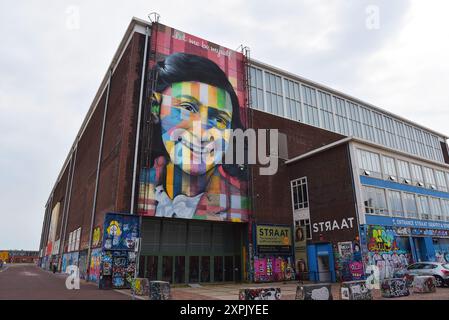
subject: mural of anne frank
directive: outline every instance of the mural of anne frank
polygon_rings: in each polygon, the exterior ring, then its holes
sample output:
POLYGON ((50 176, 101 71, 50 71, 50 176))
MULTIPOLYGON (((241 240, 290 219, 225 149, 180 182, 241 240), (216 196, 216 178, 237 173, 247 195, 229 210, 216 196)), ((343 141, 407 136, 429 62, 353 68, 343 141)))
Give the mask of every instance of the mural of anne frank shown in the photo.
POLYGON ((153 137, 151 151, 151 168, 142 168, 140 176, 139 213, 148 216, 242 222, 248 221, 247 174, 246 167, 232 164, 225 164, 224 159, 232 134, 230 129, 243 128, 240 118, 239 104, 237 96, 225 73, 212 61, 204 57, 183 53, 176 53, 168 56, 164 60, 157 63, 152 70, 157 76, 156 86, 152 98, 153 137))

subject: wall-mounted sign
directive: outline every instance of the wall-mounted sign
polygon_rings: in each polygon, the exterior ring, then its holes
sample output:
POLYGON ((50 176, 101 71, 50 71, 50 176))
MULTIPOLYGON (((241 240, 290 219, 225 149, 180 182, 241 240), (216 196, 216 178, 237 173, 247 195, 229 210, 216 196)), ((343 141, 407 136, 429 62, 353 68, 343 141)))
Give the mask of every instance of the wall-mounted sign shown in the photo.
POLYGON ((449 223, 447 222, 420 220, 401 218, 395 218, 379 216, 366 215, 366 224, 371 225, 379 225, 399 227, 419 228, 428 229, 449 230, 449 223))
POLYGON ((279 226, 261 225, 257 225, 256 230, 256 235, 257 249, 259 253, 284 253, 288 254, 291 253, 292 247, 291 227, 287 226, 279 226))
POLYGON ((325 232, 347 229, 353 229, 354 227, 354 219, 356 219, 352 217, 350 218, 344 218, 340 220, 334 220, 319 222, 313 223, 313 231, 314 233, 325 232))

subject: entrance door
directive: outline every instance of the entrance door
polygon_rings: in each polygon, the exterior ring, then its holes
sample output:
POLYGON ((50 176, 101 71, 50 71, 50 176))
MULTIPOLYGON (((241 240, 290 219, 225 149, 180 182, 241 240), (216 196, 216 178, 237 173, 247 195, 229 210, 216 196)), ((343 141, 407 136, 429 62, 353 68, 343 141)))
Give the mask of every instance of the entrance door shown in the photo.
POLYGON ((416 238, 413 238, 415 246, 416 254, 416 255, 418 262, 421 262, 426 260, 425 253, 425 247, 424 238, 414 237, 416 238))
POLYGON ((330 259, 328 254, 324 255, 319 255, 318 258, 318 265, 319 281, 322 282, 330 282, 331 280, 330 259))

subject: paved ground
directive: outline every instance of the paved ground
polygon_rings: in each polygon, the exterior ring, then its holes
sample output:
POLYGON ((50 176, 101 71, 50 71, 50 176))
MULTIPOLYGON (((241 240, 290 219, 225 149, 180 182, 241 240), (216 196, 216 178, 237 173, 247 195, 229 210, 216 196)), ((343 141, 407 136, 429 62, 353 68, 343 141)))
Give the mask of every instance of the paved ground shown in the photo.
MULTIPOLYGON (((128 300, 133 299, 129 290, 99 290, 95 284, 80 280, 80 290, 68 290, 65 285, 66 275, 60 274, 55 274, 41 269, 34 265, 8 265, 0 270, 0 299, 31 299, 35 300, 48 299, 55 299, 70 300, 74 299, 99 300, 128 300)), ((257 287, 268 286, 281 288, 282 300, 294 300, 296 292, 297 282, 290 282, 286 283, 254 284, 216 284, 196 286, 192 288, 188 286, 171 288, 172 299, 177 300, 238 300, 238 293, 240 288, 245 287, 257 287)), ((437 293, 425 294, 412 294, 407 297, 388 299, 381 297, 380 290, 374 290, 373 295, 375 300, 449 300, 449 288, 437 288, 437 293)), ((335 300, 339 300, 339 285, 335 283, 332 287, 333 296, 335 300)), ((148 298, 139 297, 139 299, 147 300, 148 298)))
POLYGON ((91 300, 95 299, 100 300, 130 300, 131 297, 122 293, 112 290, 100 290, 93 284, 80 281, 80 290, 68 290, 65 285, 67 275, 59 274, 53 274, 43 270, 34 265, 26 264, 20 264, 16 265, 10 264, 0 270, 0 300, 4 299, 13 300, 51 300, 55 299, 66 300, 77 300, 82 299, 91 300))
MULTIPOLYGON (((239 288, 246 286, 243 284, 226 284, 222 285, 205 285, 198 288, 184 287, 172 288, 172 295, 173 299, 194 300, 205 300, 209 299, 224 300, 238 300, 238 296, 239 288)), ((437 288, 436 293, 424 294, 411 293, 411 295, 407 297, 391 298, 382 298, 381 295, 380 290, 373 290, 373 296, 374 300, 449 300, 449 287, 437 288)), ((297 282, 290 282, 288 283, 253 284, 245 285, 248 287, 260 287, 265 286, 281 288, 281 300, 295 300, 297 282)), ((332 287, 332 293, 335 300, 340 300, 340 285, 335 283, 332 287)))

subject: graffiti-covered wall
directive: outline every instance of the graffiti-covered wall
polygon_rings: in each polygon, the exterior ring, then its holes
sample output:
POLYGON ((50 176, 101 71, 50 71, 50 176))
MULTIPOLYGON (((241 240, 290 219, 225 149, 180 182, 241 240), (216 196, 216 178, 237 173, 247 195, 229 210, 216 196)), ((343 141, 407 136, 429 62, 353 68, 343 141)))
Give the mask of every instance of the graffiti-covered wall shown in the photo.
POLYGON ((381 279, 389 278, 393 277, 394 273, 403 269, 412 262, 412 257, 410 243, 408 237, 402 237, 397 235, 400 234, 400 230, 396 230, 392 227, 384 226, 373 226, 369 225, 367 228, 367 239, 368 259, 367 263, 371 265, 376 265, 379 269, 381 279))
POLYGON ((335 266, 337 278, 337 281, 355 281, 359 280, 364 279, 364 265, 363 267, 361 248, 359 242, 355 241, 349 241, 345 242, 339 242, 334 246, 335 266))
POLYGON ((254 282, 269 282, 280 281, 293 280, 295 279, 294 262, 292 257, 270 256, 261 257, 255 256, 254 259, 254 282))
POLYGON ((140 189, 138 204, 138 210, 141 215, 161 217, 243 222, 248 221, 249 208, 248 191, 248 176, 246 168, 222 163, 229 144, 231 129, 242 129, 246 128, 244 72, 244 58, 242 54, 161 24, 153 24, 151 47, 156 54, 150 56, 150 88, 144 112, 150 120, 142 138, 141 151, 140 189))

